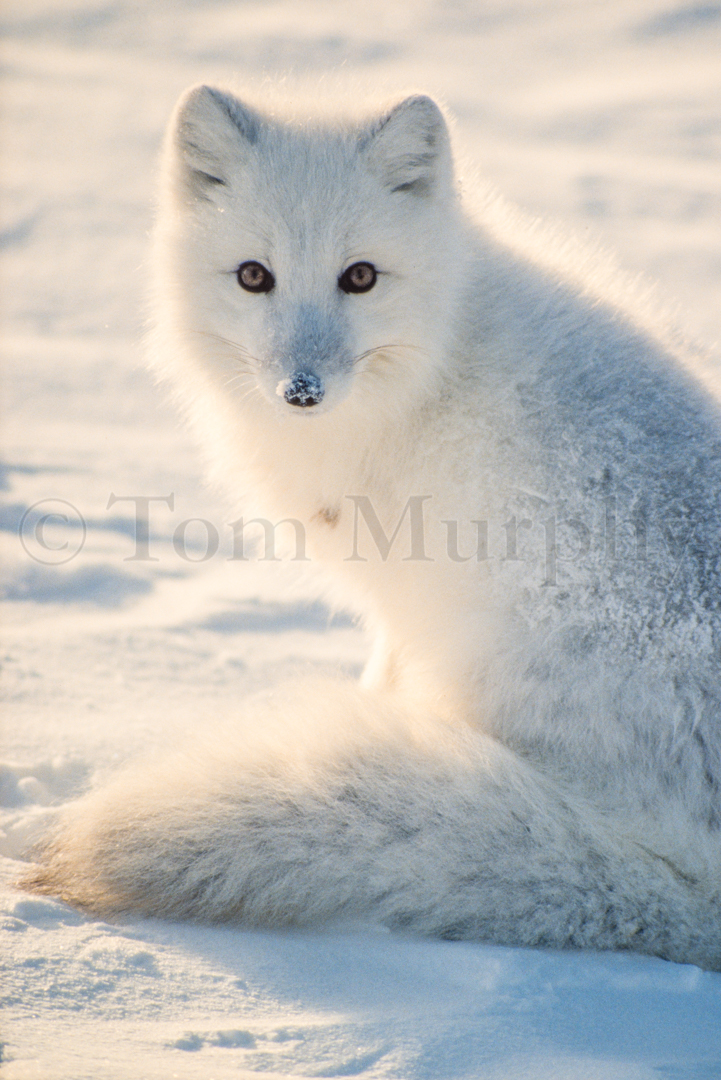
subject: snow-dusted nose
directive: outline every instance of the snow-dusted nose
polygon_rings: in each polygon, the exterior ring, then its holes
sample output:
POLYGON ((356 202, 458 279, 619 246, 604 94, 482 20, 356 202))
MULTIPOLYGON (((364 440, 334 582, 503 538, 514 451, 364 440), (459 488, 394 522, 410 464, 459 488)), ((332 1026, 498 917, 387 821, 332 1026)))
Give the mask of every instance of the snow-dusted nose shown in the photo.
POLYGON ((300 371, 294 373, 291 377, 279 384, 278 393, 282 395, 288 404, 304 408, 315 406, 321 402, 325 392, 321 381, 316 375, 300 371))

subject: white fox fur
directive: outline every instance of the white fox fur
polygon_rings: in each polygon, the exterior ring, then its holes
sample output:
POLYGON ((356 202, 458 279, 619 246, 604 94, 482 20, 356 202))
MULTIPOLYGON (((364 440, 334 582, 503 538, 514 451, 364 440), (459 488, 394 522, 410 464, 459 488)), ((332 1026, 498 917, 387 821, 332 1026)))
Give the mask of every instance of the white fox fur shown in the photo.
POLYGON ((341 602, 352 605, 376 634, 376 646, 361 686, 322 679, 250 704, 243 721, 163 762, 134 768, 74 805, 27 887, 57 894, 91 911, 242 921, 248 925, 316 924, 349 917, 428 934, 530 945, 631 949, 721 970, 721 413, 711 393, 695 378, 685 352, 643 306, 624 299, 625 284, 491 201, 472 219, 456 191, 446 122, 431 99, 415 95, 370 118, 331 121, 270 116, 217 89, 196 86, 182 98, 169 132, 157 237, 156 365, 173 383, 218 475, 255 515, 301 522, 311 558, 325 564, 341 602), (374 267, 378 277, 368 291, 346 291, 343 275, 359 263, 374 267), (267 291, 247 291, 236 275, 245 262, 265 269, 267 291))

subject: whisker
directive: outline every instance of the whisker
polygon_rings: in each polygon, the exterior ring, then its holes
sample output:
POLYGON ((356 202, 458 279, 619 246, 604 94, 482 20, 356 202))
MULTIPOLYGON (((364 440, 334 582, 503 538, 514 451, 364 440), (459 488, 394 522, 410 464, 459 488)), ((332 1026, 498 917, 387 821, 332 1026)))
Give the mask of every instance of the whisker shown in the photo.
POLYGON ((256 394, 260 394, 260 388, 255 384, 248 389, 238 400, 238 404, 243 404, 251 395, 256 394))
POLYGON ((251 361, 256 370, 261 364, 260 360, 255 356, 243 345, 214 332, 195 330, 193 333, 214 339, 219 342, 228 346, 247 362, 251 361))
POLYGON ((248 371, 249 372, 240 372, 233 375, 228 378, 223 385, 225 389, 231 389, 240 383, 244 379, 253 379, 253 373, 248 371))
POLYGON ((388 351, 399 350, 403 351, 407 350, 425 353, 428 351, 421 347, 401 342, 394 342, 373 347, 363 352, 353 359, 352 363, 355 365, 370 356, 380 354, 388 351))
POLYGON ((367 378, 379 380, 385 380, 388 375, 388 367, 385 368, 377 366, 371 366, 363 369, 357 374, 359 378, 367 377, 367 378))

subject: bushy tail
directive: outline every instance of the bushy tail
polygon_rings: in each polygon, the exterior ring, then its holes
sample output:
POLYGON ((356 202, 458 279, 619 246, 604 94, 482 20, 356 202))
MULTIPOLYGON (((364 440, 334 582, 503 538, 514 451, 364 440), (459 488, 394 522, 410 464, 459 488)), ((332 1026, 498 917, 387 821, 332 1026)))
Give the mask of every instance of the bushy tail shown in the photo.
POLYGON ((711 899, 698 895, 663 860, 601 831, 589 810, 573 804, 509 750, 475 731, 450 727, 431 717, 406 717, 389 699, 341 681, 319 680, 258 702, 234 729, 223 728, 162 761, 129 768, 104 789, 92 793, 68 808, 57 834, 22 884, 27 889, 56 896, 102 917, 132 912, 149 916, 237 922, 253 926, 308 925, 359 919, 434 936, 553 947, 628 948, 721 968, 721 910, 711 899))

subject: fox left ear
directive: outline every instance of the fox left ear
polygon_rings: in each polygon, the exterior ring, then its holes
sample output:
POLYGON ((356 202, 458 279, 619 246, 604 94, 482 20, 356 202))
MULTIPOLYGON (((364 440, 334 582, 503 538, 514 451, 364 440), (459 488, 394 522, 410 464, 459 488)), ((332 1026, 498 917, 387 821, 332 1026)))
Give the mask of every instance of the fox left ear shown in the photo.
POLYGON ((361 148, 366 154, 371 168, 380 175, 392 192, 407 192, 417 196, 427 196, 450 187, 452 176, 452 162, 448 129, 443 113, 432 99, 424 95, 415 95, 400 102, 365 134, 361 142, 361 148))

